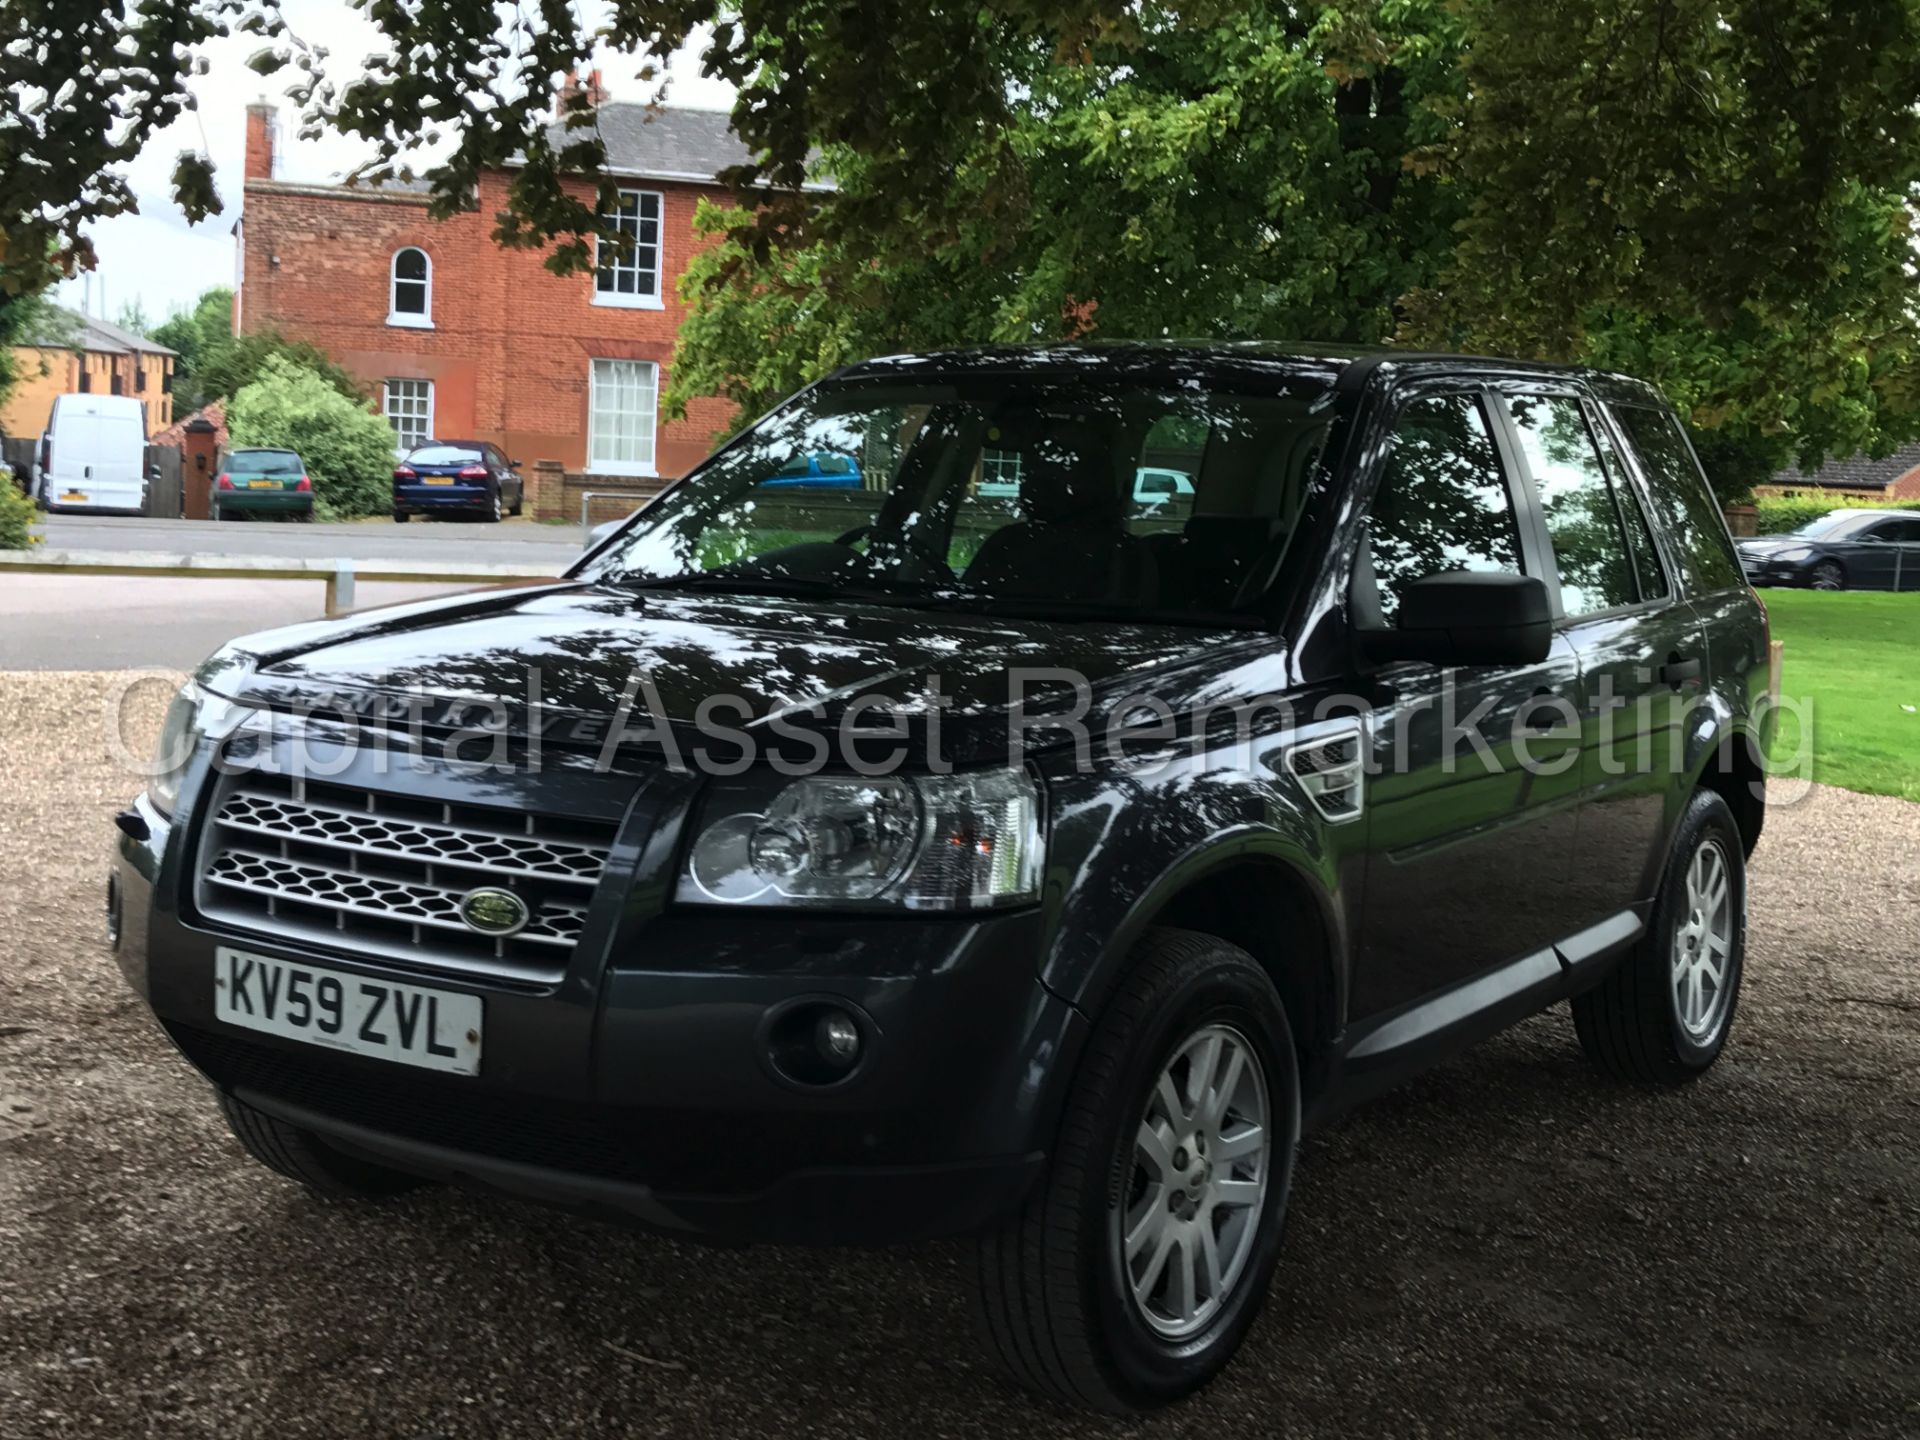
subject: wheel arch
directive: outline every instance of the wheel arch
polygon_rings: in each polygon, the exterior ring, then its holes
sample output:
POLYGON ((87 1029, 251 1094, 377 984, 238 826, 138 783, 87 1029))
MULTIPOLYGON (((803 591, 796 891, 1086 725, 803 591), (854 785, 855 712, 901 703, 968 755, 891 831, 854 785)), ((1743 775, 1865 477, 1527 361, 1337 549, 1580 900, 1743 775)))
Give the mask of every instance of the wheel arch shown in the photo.
POLYGON ((1740 834, 1744 853, 1750 858, 1765 826, 1765 769, 1756 739, 1745 726, 1731 725, 1724 728, 1706 752, 1694 777, 1693 789, 1709 789, 1720 795, 1731 811, 1740 834))
POLYGON ((1123 976, 1137 943, 1151 927, 1175 928, 1210 935, 1247 951, 1266 970, 1282 1000, 1302 1069, 1303 1098, 1314 1093, 1339 1030, 1346 1003, 1346 924, 1329 886, 1312 857, 1295 853, 1283 836, 1265 830, 1249 830, 1194 848, 1165 869, 1155 884, 1137 898, 1108 939, 1100 965, 1073 1001, 1090 1019, 1096 1017, 1123 976))

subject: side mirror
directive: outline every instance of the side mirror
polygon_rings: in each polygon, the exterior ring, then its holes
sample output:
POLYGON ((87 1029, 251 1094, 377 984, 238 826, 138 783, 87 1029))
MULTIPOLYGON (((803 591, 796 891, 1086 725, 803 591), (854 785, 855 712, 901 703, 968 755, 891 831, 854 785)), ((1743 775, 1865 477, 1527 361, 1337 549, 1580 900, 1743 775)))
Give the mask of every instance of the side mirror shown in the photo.
POLYGON ((1364 651, 1375 660, 1420 660, 1442 665, 1515 665, 1537 663, 1546 658, 1551 647, 1552 621, 1545 584, 1538 578, 1504 573, 1448 572, 1412 581, 1401 591, 1398 622, 1394 627, 1361 631, 1364 651))
POLYGON ((517 459, 513 459, 508 462, 510 469, 517 471, 521 469, 523 462, 517 459))

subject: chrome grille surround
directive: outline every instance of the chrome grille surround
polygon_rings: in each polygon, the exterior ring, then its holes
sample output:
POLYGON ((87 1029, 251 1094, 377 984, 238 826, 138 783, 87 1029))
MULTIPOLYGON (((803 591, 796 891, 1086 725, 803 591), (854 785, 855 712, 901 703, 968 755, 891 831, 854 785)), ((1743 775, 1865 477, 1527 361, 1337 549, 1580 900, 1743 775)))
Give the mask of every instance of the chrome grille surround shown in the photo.
POLYGON ((561 978, 581 934, 613 840, 614 824, 455 803, 242 769, 221 779, 202 843, 197 896, 201 915, 227 928, 293 943, 379 956, 429 972, 538 984, 561 978), (520 931, 504 938, 478 933, 461 920, 461 899, 477 887, 507 888, 526 902, 532 918, 520 931))

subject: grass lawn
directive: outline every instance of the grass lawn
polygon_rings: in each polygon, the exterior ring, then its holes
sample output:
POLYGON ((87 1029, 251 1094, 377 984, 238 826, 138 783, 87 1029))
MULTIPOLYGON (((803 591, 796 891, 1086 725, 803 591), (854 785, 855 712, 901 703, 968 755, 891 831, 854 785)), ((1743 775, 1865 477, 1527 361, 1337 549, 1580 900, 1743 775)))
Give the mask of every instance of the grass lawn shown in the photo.
MULTIPOLYGON (((1773 638, 1784 643, 1782 689, 1787 699, 1811 703, 1813 778, 1817 782, 1920 801, 1920 594, 1836 593, 1773 589, 1761 592, 1771 616, 1773 638)), ((1783 710, 1775 750, 1776 759, 1795 755, 1801 746, 1798 718, 1783 710)))

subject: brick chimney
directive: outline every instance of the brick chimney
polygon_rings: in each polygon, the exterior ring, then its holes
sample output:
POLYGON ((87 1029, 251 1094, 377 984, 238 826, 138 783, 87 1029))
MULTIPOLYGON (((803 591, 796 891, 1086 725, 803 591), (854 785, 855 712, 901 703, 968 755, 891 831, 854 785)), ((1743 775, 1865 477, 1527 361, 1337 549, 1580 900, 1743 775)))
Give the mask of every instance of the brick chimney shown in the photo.
POLYGON ((555 119, 563 122, 570 112, 569 102, 575 95, 583 95, 588 106, 596 108, 606 102, 609 96, 603 83, 601 70, 597 68, 590 71, 583 85, 576 70, 569 70, 556 96, 555 119))
POLYGON ((246 126, 244 179, 273 179, 276 163, 277 115, 275 106, 264 97, 246 107, 246 126))

